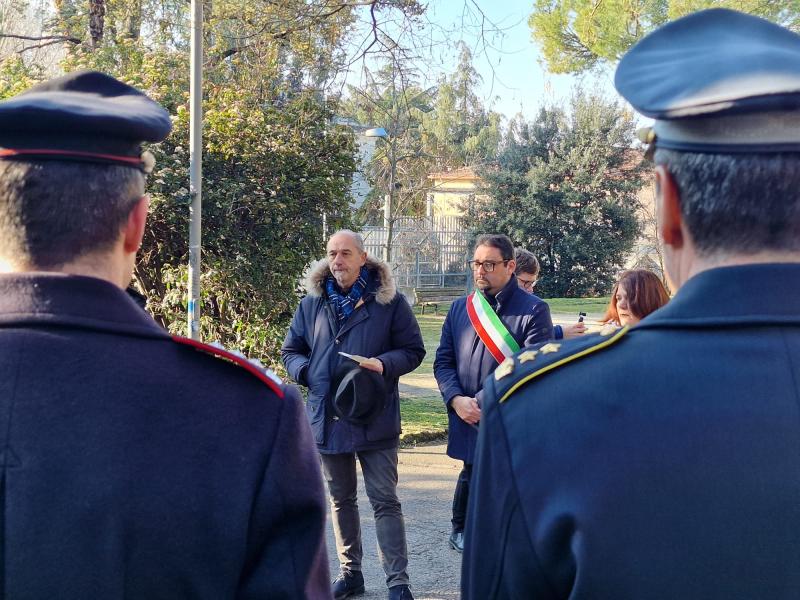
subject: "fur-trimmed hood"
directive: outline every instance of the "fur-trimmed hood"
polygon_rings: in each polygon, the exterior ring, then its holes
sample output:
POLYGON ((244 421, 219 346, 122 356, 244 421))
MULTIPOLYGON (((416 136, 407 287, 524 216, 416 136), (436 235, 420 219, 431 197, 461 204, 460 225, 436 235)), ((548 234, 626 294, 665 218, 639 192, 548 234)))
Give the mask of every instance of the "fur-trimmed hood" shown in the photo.
MULTIPOLYGON (((384 305, 389 304, 397 296, 397 288, 389 267, 386 263, 368 255, 366 262, 366 267, 375 277, 377 284, 375 291, 375 299, 377 303, 384 305)), ((332 274, 325 258, 312 263, 305 272, 302 284, 309 296, 318 297, 322 296, 324 291, 324 280, 332 274)))

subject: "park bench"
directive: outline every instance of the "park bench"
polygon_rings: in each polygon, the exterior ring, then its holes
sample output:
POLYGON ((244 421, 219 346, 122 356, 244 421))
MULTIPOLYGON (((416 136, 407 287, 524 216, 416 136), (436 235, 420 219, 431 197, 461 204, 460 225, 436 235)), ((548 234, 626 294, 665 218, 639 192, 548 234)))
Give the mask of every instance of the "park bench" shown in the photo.
POLYGON ((414 295, 415 304, 421 306, 421 314, 425 314, 425 310, 426 306, 433 306, 434 310, 434 314, 438 314, 438 307, 440 303, 446 303, 451 302, 464 295, 465 293, 464 289, 459 287, 443 287, 441 288, 414 288, 414 295))

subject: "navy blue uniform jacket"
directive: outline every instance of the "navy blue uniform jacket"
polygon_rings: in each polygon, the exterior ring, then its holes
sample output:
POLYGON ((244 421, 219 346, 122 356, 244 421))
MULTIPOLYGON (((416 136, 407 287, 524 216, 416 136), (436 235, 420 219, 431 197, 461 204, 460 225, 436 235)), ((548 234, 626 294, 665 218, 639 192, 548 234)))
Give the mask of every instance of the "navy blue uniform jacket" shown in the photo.
POLYGON ((396 447, 401 429, 398 384, 399 377, 414 370, 424 358, 425 350, 419 326, 407 301, 397 291, 390 270, 383 262, 368 257, 367 267, 370 272, 370 281, 362 297, 363 302, 339 329, 324 289, 324 282, 330 271, 326 260, 318 261, 310 267, 305 284, 308 293, 300 303, 283 344, 282 357, 287 370, 293 379, 302 385, 308 386, 307 413, 320 452, 331 454, 396 447), (387 395, 375 400, 383 404, 383 409, 369 425, 357 425, 338 418, 331 407, 331 380, 340 362, 356 364, 339 355, 339 351, 380 359, 383 364, 387 395))
POLYGON ((116 286, 99 279, 52 274, 0 275, 0 564, 0 595, 13 600, 56 599, 203 599, 330 598, 324 531, 325 506, 318 461, 297 390, 283 386, 273 389, 242 367, 176 342, 116 286))
MULTIPOLYGON (((448 412, 448 439, 447 454, 468 464, 472 464, 477 436, 477 429, 464 422, 451 407, 451 400, 457 395, 476 397, 481 404, 483 382, 497 367, 498 363, 477 335, 469 319, 466 309, 466 296, 453 302, 444 323, 434 363, 434 374, 448 412)), ((519 288, 516 277, 512 275, 511 280, 497 295, 495 310, 503 323, 521 348, 550 339, 554 333, 548 305, 539 298, 519 288)))
POLYGON ((800 594, 800 265, 783 264, 716 268, 692 277, 670 303, 627 332, 563 343, 559 351, 516 364, 511 376, 487 380, 483 418, 472 480, 462 575, 463 597, 468 600, 524 598, 616 600, 745 599, 797 600, 800 594), (543 367, 565 361, 561 366, 535 376, 543 367), (519 383, 520 387, 501 403, 497 400, 519 383), (589 354, 568 362, 582 350, 589 354))

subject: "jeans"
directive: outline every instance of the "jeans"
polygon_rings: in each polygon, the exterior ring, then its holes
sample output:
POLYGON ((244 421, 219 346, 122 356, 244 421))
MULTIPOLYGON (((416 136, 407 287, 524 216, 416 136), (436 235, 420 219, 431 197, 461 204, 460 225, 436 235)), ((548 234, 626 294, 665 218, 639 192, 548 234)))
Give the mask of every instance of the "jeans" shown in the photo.
POLYGON ((472 468, 472 464, 464 463, 458 478, 454 494, 452 509, 452 528, 453 532, 463 532, 465 524, 467 509, 472 468))
POLYGON ((398 448, 341 454, 321 454, 322 469, 330 493, 332 520, 338 556, 342 571, 346 573, 361 570, 362 553, 361 532, 357 498, 356 455, 361 465, 366 491, 374 513, 379 556, 386 575, 387 586, 392 587, 409 583, 407 571, 407 550, 404 519, 396 491, 398 479, 398 448))

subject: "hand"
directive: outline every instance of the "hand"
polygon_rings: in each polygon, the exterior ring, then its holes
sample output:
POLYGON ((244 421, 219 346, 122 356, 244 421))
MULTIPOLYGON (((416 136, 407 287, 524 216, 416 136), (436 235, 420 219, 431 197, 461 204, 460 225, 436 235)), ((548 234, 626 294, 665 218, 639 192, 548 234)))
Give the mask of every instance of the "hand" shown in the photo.
POLYGON ((477 424, 481 418, 481 411, 477 401, 475 398, 464 396, 455 396, 451 401, 451 406, 462 420, 471 425, 477 424))
POLYGON ((578 337, 586 333, 586 327, 585 323, 581 322, 576 323, 562 326, 563 338, 566 339, 578 337))
POLYGON ((359 363, 360 366, 368 370, 374 371, 380 374, 383 374, 384 368, 383 364, 381 360, 376 358, 369 358, 359 363))

